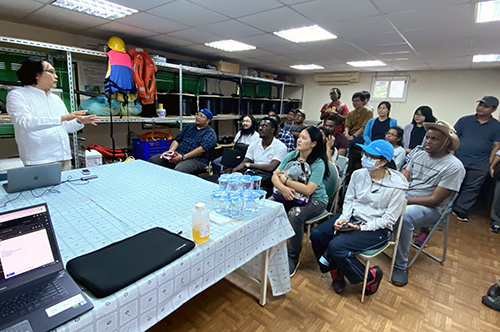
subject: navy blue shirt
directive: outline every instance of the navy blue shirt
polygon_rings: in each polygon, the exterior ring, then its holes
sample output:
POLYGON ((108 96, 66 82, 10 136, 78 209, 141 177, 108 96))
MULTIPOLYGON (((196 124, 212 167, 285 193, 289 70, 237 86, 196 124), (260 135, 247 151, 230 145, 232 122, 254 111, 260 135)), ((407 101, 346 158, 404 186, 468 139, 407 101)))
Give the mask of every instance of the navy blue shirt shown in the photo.
POLYGON ((487 122, 482 124, 476 119, 476 115, 469 115, 459 119, 455 125, 455 128, 460 139, 460 146, 454 155, 464 163, 475 164, 484 164, 489 163, 489 159, 494 142, 500 142, 500 122, 492 117, 487 122))
POLYGON ((208 154, 209 150, 216 146, 217 140, 216 134, 214 130, 208 125, 202 129, 197 128, 196 124, 190 124, 185 127, 182 130, 175 138, 175 139, 179 144, 176 150, 178 153, 183 155, 201 146, 206 151, 203 155, 189 159, 197 160, 204 163, 208 163, 208 154))

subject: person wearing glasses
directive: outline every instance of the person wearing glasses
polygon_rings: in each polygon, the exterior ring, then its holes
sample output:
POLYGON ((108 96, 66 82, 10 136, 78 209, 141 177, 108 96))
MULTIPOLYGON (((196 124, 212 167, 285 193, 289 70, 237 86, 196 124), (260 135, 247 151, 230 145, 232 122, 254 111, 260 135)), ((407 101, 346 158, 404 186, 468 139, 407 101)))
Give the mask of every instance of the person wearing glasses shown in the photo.
POLYGON ((182 129, 172 142, 169 150, 151 157, 149 162, 185 173, 194 174, 205 169, 208 163, 209 151, 217 145, 217 137, 215 132, 209 125, 213 115, 209 109, 200 109, 196 115, 194 124, 189 124, 182 129))
POLYGON ((401 171, 402 167, 404 166, 406 154, 405 150, 402 146, 402 140, 404 132, 402 128, 398 126, 391 127, 386 133, 385 138, 386 142, 387 140, 393 146, 394 150, 394 156, 392 160, 394 161, 396 170, 401 171))
MULTIPOLYGON (((408 186, 408 182, 402 173, 389 169, 388 164, 393 158, 394 150, 391 144, 384 140, 376 140, 368 145, 359 145, 363 151, 362 162, 363 168, 355 171, 352 175, 352 180, 347 190, 341 214, 335 215, 312 230, 310 238, 321 272, 330 272, 333 281, 332 285, 335 293, 341 293, 345 287, 344 275, 352 285, 363 282, 365 267, 355 256, 364 251, 381 247, 390 239, 393 228, 401 213, 405 202, 405 193, 408 186)), ((378 290, 383 273, 380 267, 376 266, 369 269, 368 279, 365 294, 370 295, 378 290)))
POLYGON ((20 157, 25 166, 32 166, 60 162, 63 170, 71 170, 71 153, 68 133, 77 131, 83 128, 85 124, 96 125, 97 115, 86 115, 87 111, 82 110, 69 113, 62 99, 50 90, 57 87, 58 77, 53 66, 48 60, 36 57, 28 57, 23 62, 20 68, 17 72, 17 76, 24 87, 10 91, 7 97, 7 109, 13 124, 20 157))

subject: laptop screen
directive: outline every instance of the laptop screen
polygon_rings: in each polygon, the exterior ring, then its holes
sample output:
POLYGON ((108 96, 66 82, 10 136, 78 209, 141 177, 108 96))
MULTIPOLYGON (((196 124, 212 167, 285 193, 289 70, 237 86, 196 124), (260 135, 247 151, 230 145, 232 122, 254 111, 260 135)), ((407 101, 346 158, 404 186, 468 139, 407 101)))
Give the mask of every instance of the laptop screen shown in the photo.
POLYGON ((0 214, 0 285, 10 279, 31 271, 32 271, 56 264, 60 260, 59 253, 56 245, 51 245, 56 243, 53 234, 52 226, 46 204, 42 204, 0 214))

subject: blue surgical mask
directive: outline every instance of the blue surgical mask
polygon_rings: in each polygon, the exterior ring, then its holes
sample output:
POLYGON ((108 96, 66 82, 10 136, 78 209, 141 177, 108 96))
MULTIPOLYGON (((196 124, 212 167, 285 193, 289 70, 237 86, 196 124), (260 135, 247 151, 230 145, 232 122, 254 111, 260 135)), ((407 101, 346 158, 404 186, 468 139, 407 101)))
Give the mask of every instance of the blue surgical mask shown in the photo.
POLYGON ((362 158, 361 163, 363 167, 370 171, 378 169, 380 167, 375 166, 375 164, 377 161, 377 160, 370 158, 365 155, 363 155, 362 158))

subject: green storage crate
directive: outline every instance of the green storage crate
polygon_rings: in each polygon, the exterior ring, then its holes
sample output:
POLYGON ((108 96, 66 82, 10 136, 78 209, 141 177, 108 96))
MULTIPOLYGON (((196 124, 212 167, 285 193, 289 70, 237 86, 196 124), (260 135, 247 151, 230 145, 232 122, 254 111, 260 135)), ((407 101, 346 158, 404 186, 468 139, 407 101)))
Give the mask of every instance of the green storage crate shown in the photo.
POLYGON ((257 86, 256 97, 259 98, 272 98, 272 85, 270 84, 258 84, 257 86))
POLYGON ((161 71, 158 71, 155 75, 157 87, 158 92, 164 92, 173 91, 175 87, 174 80, 174 74, 161 71))
POLYGON ((248 84, 244 83, 243 85, 242 83, 242 89, 241 87, 243 97, 248 97, 255 98, 256 96, 256 85, 254 84, 248 84))
MULTIPOLYGON (((179 92, 179 77, 177 73, 172 73, 162 72, 158 71, 155 76, 157 83, 157 90, 160 92, 179 92)), ((201 92, 205 90, 205 85, 204 78, 200 76, 190 76, 183 74, 183 93, 189 93, 198 95, 201 92)))
POLYGON ((13 138, 14 136, 14 128, 12 124, 0 124, 0 138, 13 138))

